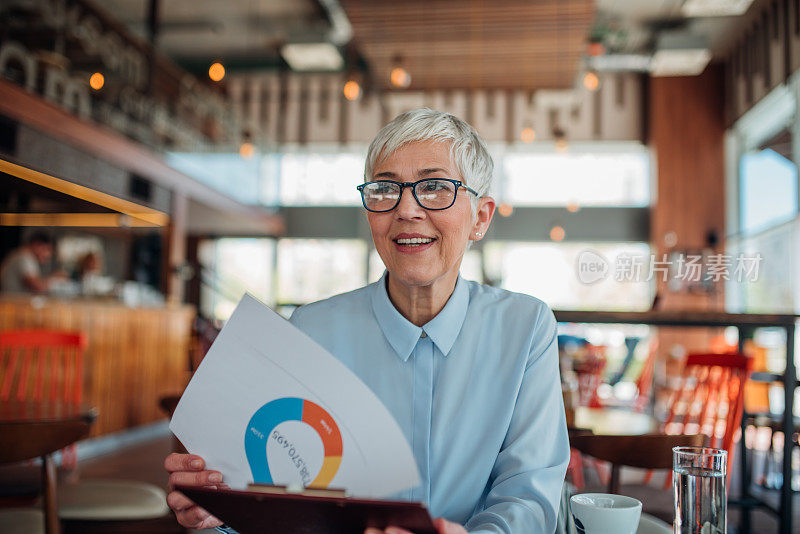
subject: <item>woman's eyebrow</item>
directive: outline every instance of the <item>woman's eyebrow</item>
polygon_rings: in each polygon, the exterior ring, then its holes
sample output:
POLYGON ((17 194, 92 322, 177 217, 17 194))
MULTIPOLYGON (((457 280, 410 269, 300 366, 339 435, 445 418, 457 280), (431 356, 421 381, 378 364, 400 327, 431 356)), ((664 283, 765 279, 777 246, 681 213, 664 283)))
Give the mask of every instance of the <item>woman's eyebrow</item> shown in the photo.
MULTIPOLYGON (((416 173, 419 177, 423 177, 438 173, 443 173, 447 174, 448 170, 441 168, 429 168, 425 169, 422 169, 416 173)), ((374 177, 377 178, 397 178, 398 175, 396 173, 389 171, 384 171, 375 174, 374 177)))
POLYGON ((418 172, 419 177, 420 176, 426 176, 432 174, 444 172, 446 174, 447 174, 447 170, 442 168, 429 168, 427 169, 423 169, 418 172))

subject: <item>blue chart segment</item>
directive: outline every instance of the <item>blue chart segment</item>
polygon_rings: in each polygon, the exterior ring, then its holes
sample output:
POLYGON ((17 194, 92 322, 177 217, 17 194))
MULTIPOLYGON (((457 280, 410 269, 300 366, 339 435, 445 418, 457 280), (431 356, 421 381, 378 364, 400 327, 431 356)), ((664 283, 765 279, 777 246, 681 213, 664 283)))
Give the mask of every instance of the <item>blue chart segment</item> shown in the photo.
POLYGON ((245 433, 245 451, 255 483, 273 484, 267 456, 267 442, 274 428, 285 421, 300 421, 312 427, 321 438, 324 450, 324 458, 322 467, 316 478, 311 482, 310 487, 327 487, 338 470, 343 452, 341 435, 337 425, 329 413, 317 404, 302 398, 286 397, 271 401, 257 410, 249 421, 245 433))

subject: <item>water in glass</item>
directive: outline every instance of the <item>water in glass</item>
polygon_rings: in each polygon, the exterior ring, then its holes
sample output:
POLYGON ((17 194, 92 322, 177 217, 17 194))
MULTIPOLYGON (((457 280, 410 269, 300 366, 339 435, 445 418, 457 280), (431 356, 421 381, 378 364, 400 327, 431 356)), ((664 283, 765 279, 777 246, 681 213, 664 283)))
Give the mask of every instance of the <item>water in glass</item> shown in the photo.
POLYGON ((675 500, 675 517, 674 530, 675 534, 726 534, 726 510, 727 506, 726 483, 726 475, 717 470, 698 467, 677 467, 673 473, 673 484, 675 500))

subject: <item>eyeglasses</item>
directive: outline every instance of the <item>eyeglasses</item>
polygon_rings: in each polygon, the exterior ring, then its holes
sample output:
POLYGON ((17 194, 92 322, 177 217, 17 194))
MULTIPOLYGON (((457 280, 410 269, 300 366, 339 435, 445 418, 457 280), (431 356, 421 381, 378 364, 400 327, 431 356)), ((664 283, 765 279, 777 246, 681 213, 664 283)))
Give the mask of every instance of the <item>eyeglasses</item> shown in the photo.
POLYGON ((403 190, 410 187, 414 198, 421 207, 428 210, 443 210, 452 206, 455 202, 457 194, 459 188, 463 188, 477 196, 477 192, 463 184, 461 181, 442 178, 431 178, 407 183, 386 180, 380 180, 367 182, 356 187, 361 193, 363 206, 370 212, 387 212, 393 210, 400 202, 403 190))

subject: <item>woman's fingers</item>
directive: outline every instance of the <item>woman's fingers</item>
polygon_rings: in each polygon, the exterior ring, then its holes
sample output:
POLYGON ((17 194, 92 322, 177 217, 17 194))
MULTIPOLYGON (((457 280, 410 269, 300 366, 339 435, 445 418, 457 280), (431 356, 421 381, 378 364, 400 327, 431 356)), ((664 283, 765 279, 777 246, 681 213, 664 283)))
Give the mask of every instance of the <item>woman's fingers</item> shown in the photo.
POLYGON ((181 512, 176 513, 176 517, 179 523, 185 527, 197 529, 210 528, 221 525, 222 523, 206 511, 198 506, 196 505, 181 512))
POLYGON ((221 524, 221 522, 209 513, 195 504, 180 492, 174 491, 167 495, 167 503, 174 512, 179 523, 185 527, 194 528, 212 528, 221 524))
POLYGON ((164 467, 168 472, 185 471, 202 471, 205 465, 203 458, 197 455, 172 453, 165 460, 164 467))
POLYGON ((222 482, 223 478, 222 474, 217 471, 212 471, 191 472, 178 471, 170 473, 169 482, 171 488, 179 485, 188 486, 214 486, 218 485, 222 482))
POLYGON ((185 510, 191 507, 191 506, 195 506, 193 502, 180 492, 176 491, 171 491, 167 496, 167 503, 170 508, 177 513, 185 510))
MULTIPOLYGON (((222 482, 223 478, 221 472, 209 470, 204 470, 205 463, 201 456, 194 455, 173 453, 166 458, 164 464, 165 469, 170 473, 169 480, 170 489, 176 486, 192 486, 212 488, 226 487, 222 482)), ((167 496, 167 504, 174 512, 179 523, 185 527, 197 529, 213 528, 222 524, 219 520, 193 502, 180 492, 172 490, 167 496)))

